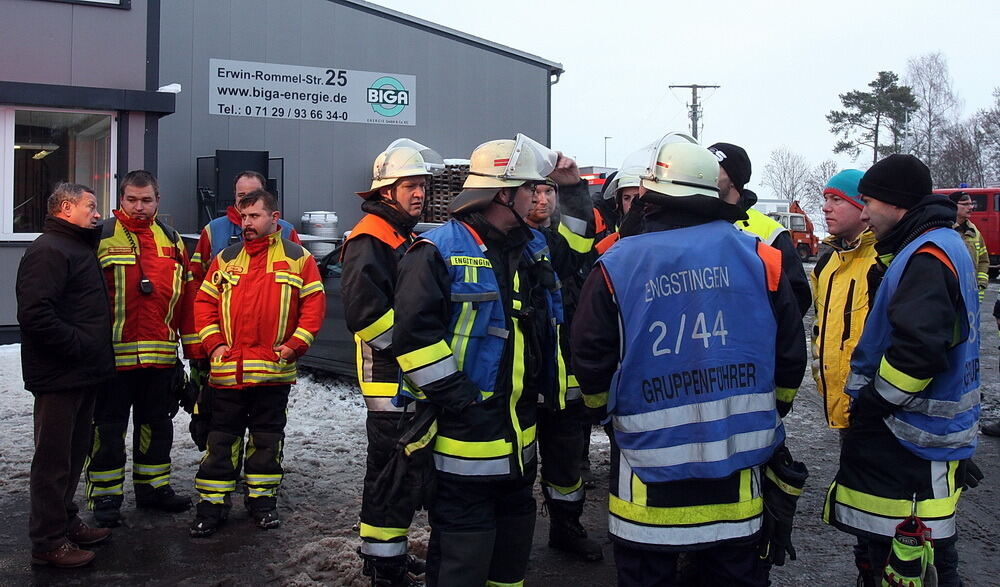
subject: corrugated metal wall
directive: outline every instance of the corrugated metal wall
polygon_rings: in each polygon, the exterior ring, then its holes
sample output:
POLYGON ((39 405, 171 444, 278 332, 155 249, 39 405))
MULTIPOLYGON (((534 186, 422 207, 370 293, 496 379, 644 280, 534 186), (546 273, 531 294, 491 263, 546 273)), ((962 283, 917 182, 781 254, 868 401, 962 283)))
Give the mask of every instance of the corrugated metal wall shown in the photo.
POLYGON ((548 142, 548 72, 546 67, 351 7, 324 0, 163 0, 161 18, 160 85, 177 82, 183 85, 175 113, 162 119, 159 128, 159 178, 165 199, 162 208, 182 232, 198 230, 195 202, 195 158, 214 155, 215 149, 268 150, 272 157, 284 157, 284 215, 295 225, 304 210, 336 209, 342 230, 349 229, 361 216, 359 199, 352 192, 368 187, 373 159, 390 141, 404 135, 433 147, 445 157, 468 157, 475 146, 488 139, 513 137, 519 130, 541 141, 548 142), (417 125, 404 127, 361 124, 245 118, 209 114, 209 58, 409 74, 416 76, 417 125))

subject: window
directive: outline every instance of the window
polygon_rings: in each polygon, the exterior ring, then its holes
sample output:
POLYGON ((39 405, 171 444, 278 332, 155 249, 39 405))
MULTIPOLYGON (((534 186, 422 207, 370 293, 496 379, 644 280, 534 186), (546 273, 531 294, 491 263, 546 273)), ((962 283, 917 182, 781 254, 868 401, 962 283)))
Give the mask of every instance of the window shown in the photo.
POLYGON ((974 210, 980 212, 989 211, 987 196, 986 194, 972 194, 971 197, 975 205, 974 210))
POLYGON ((102 216, 107 216, 111 210, 115 188, 116 125, 113 113, 38 109, 0 106, 0 126, 4 156, 0 166, 0 193, 3 197, 0 212, 0 238, 7 240, 33 240, 41 231, 45 216, 47 199, 56 184, 65 181, 87 185, 95 190, 102 216))
POLYGON ((800 215, 791 215, 790 218, 790 224, 789 228, 793 231, 806 231, 806 225, 805 218, 800 215))

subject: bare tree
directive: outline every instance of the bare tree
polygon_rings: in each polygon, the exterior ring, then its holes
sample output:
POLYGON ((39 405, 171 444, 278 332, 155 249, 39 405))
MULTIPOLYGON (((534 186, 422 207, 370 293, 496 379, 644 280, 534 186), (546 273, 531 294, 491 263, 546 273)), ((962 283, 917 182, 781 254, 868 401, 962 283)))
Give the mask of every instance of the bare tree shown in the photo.
POLYGON ((777 197, 791 201, 800 200, 806 192, 806 181, 809 175, 809 167, 804 158, 800 155, 791 151, 784 146, 771 152, 768 162, 765 166, 762 184, 772 189, 777 197))
POLYGON ((824 200, 822 192, 829 179, 838 172, 837 163, 831 158, 818 164, 811 169, 805 182, 805 192, 799 201, 800 205, 814 223, 825 232, 828 228, 826 225, 825 216, 822 211, 824 200))
POLYGON ((942 53, 936 52, 909 59, 907 66, 906 83, 912 90, 919 104, 910 118, 909 125, 912 135, 908 137, 903 149, 918 155, 934 174, 936 170, 936 162, 941 150, 941 140, 944 129, 957 121, 959 102, 955 96, 946 58, 942 53))
POLYGON ((942 131, 942 149, 933 179, 936 187, 955 187, 964 182, 977 187, 986 185, 987 179, 994 165, 993 160, 988 156, 989 142, 983 127, 981 117, 976 117, 969 120, 953 124, 942 131))
POLYGON ((981 110, 974 117, 980 132, 979 138, 982 152, 985 159, 984 166, 984 183, 979 185, 1000 182, 1000 87, 996 87, 993 92, 994 102, 991 107, 981 110))

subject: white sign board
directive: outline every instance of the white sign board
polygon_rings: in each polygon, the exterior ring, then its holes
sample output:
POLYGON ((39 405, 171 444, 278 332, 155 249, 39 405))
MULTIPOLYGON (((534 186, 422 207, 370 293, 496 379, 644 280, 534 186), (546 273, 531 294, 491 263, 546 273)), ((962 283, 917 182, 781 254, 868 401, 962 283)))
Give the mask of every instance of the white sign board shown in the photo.
POLYGON ((412 126, 416 124, 415 97, 416 76, 410 75, 349 70, 332 67, 315 67, 216 59, 209 59, 209 112, 214 115, 412 126))

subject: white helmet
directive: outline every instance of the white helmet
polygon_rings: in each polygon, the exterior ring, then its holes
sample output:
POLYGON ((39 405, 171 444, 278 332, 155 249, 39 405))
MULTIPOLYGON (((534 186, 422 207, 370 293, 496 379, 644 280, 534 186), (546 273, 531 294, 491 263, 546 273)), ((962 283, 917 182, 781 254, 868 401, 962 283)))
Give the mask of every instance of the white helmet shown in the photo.
POLYGON ((639 187, 641 184, 641 176, 646 170, 649 162, 650 154, 654 145, 652 144, 639 151, 634 152, 627 157, 617 171, 613 179, 607 184, 603 193, 604 199, 615 199, 619 190, 630 187, 639 187))
POLYGON ((415 176, 424 176, 437 175, 444 170, 443 160, 435 151, 421 144, 406 138, 402 138, 394 141, 381 153, 376 158, 373 165, 371 188, 367 191, 357 192, 359 196, 367 199, 375 196, 380 188, 391 185, 401 178, 415 176))
POLYGON ((448 209, 452 212, 463 212, 486 207, 496 194, 504 187, 518 187, 527 182, 543 182, 554 169, 558 158, 558 154, 519 132, 514 140, 505 139, 488 141, 478 146, 471 155, 469 174, 463 185, 463 191, 455 197, 448 209))
POLYGON ((629 159, 647 156, 645 167, 640 174, 641 184, 648 192, 675 197, 682 197, 699 195, 719 198, 717 183, 719 172, 718 160, 709 150, 698 144, 696 140, 687 134, 675 132, 666 135, 658 141, 631 155, 629 159))

